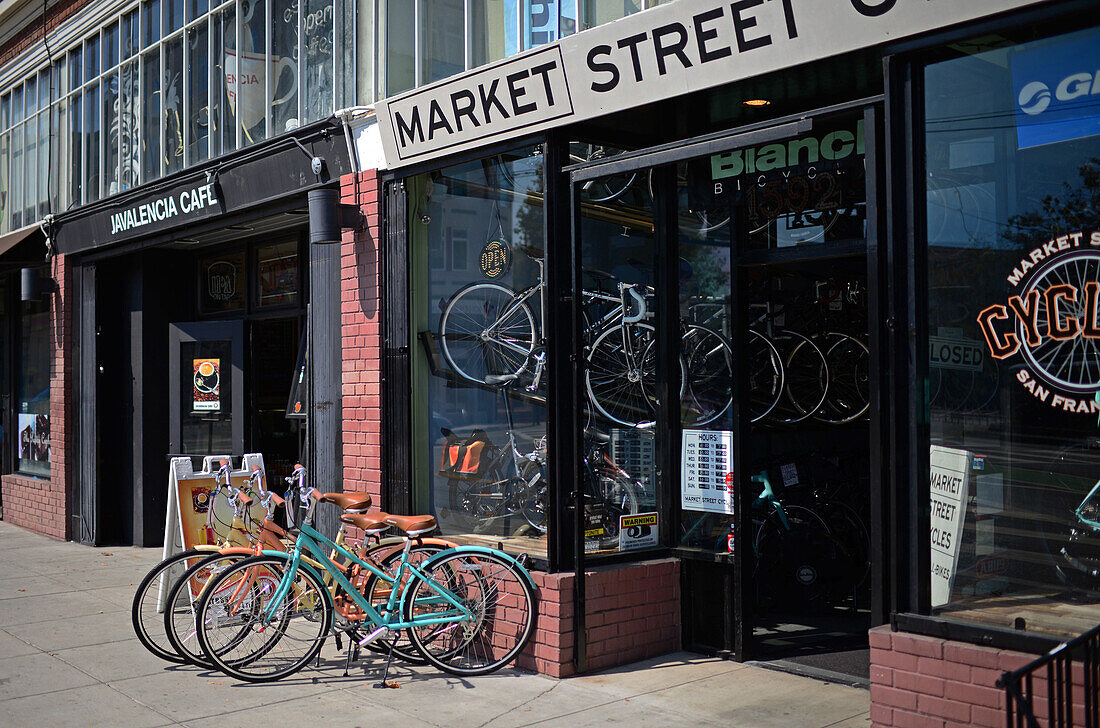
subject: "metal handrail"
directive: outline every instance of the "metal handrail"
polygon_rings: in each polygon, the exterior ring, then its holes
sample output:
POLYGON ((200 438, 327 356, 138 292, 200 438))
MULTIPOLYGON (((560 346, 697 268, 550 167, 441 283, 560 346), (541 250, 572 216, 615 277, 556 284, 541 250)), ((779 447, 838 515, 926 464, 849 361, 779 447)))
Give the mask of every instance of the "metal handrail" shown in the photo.
MULTIPOLYGON (((1005 690, 1006 727, 1012 728, 1058 728, 1082 725, 1086 728, 1100 728, 1100 625, 1076 637, 1053 648, 1044 655, 1013 671, 1005 671, 995 685, 1005 690), (1074 702, 1074 661, 1081 665, 1083 675, 1082 698, 1084 723, 1075 723, 1074 702), (1045 667, 1045 675, 1038 675, 1046 684, 1046 702, 1045 727, 1036 714, 1035 676, 1045 667)), ((1042 696, 1038 696, 1041 705, 1042 696)))

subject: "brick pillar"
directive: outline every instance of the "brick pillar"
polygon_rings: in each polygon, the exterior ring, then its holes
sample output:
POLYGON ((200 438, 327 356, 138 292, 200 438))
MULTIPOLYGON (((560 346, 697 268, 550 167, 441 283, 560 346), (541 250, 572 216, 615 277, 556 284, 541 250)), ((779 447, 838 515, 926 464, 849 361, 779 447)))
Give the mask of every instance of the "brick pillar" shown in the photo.
MULTIPOLYGON (((52 357, 50 379, 50 428, 51 474, 49 479, 13 474, 1 477, 3 496, 3 519, 41 534, 67 541, 71 533, 71 493, 73 470, 69 454, 72 450, 72 438, 76 424, 70 419, 74 411, 72 393, 74 385, 73 342, 72 270, 64 256, 55 256, 50 264, 49 273, 57 286, 56 291, 50 294, 50 345, 52 357)), ((15 440, 9 437, 7 445, 14 445, 15 440)))
POLYGON ((343 408, 343 490, 369 493, 377 504, 381 503, 381 362, 380 216, 381 184, 377 171, 370 170, 357 175, 346 175, 341 180, 341 203, 358 205, 364 216, 365 225, 344 231, 341 247, 342 402, 343 408))

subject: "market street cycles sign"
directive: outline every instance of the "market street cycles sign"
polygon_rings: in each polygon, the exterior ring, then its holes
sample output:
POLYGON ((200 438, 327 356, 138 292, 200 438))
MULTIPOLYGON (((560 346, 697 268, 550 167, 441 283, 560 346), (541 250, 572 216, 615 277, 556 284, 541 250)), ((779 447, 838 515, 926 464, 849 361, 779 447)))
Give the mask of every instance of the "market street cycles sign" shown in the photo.
POLYGON ((598 27, 466 73, 380 102, 377 112, 387 163, 394 168, 469 149, 491 142, 641 106, 676 95, 685 94, 1041 2, 1045 0, 701 0, 678 0, 598 27))
POLYGON ((998 360, 1016 359, 1021 365, 1013 376, 1037 401, 1063 412, 1095 415, 1100 412, 1100 400, 1095 396, 1100 390, 1100 234, 1099 230, 1072 232, 1049 240, 1025 254, 1005 278, 1014 293, 1003 303, 990 304, 979 313, 977 321, 992 357, 998 360))

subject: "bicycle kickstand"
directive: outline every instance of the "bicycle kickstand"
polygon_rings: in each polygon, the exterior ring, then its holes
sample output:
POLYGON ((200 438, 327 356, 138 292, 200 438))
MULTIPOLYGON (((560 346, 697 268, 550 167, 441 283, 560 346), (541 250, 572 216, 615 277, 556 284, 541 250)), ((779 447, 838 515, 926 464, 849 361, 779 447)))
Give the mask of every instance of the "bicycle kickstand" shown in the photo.
POLYGON ((350 665, 354 662, 358 660, 360 652, 360 647, 356 638, 358 633, 349 630, 348 634, 349 642, 343 677, 349 676, 350 665))
POLYGON ((373 686, 375 688, 389 688, 400 687, 395 683, 388 682, 388 674, 392 661, 393 653, 397 640, 397 633, 395 633, 392 641, 391 641, 387 659, 381 681, 373 686))

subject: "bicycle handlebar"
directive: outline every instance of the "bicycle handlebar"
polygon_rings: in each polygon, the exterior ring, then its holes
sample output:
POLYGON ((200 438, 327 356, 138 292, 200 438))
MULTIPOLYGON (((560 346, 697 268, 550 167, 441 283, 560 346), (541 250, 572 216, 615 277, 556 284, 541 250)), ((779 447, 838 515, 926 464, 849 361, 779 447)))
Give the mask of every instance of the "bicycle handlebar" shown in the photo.
POLYGON ((623 316, 622 321, 628 324, 637 323, 646 317, 647 307, 645 297, 636 291, 636 284, 626 284, 620 283, 619 285, 623 308, 623 316), (638 313, 634 315, 628 315, 627 312, 629 305, 627 298, 624 293, 628 294, 638 306, 638 313))

